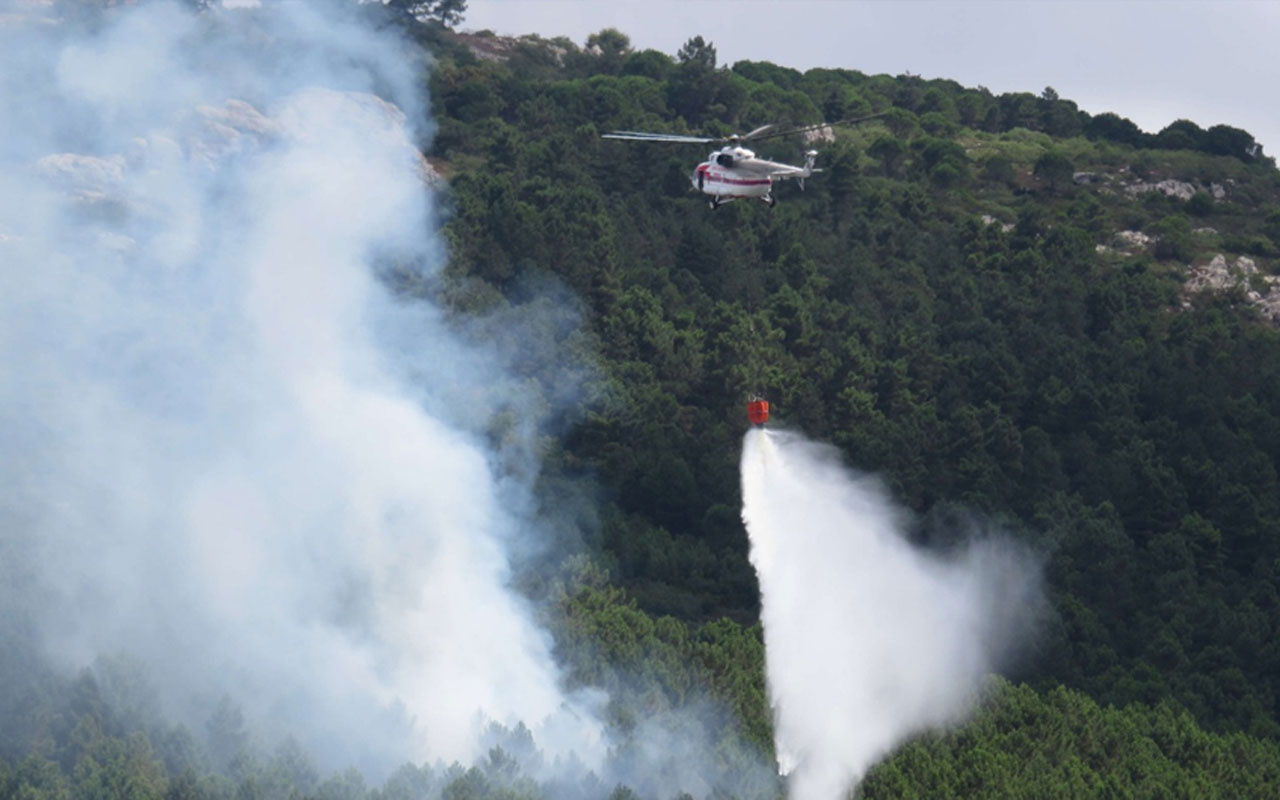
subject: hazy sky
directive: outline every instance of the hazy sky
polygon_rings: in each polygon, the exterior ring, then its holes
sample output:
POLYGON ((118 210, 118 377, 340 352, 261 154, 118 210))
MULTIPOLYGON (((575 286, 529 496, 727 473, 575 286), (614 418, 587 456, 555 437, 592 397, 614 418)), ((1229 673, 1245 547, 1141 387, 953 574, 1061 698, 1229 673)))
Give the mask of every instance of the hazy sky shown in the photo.
POLYGON ((1189 118, 1204 127, 1222 123, 1249 130, 1271 156, 1280 154, 1280 105, 1276 102, 1280 80, 1280 0, 1125 0, 953 1, 775 0, 470 0, 462 29, 510 34, 565 35, 581 45, 589 34, 610 26, 624 31, 637 49, 651 48, 672 54, 692 35, 701 35, 715 45, 722 66, 741 60, 765 60, 794 68, 834 67, 855 69, 869 74, 910 72, 928 78, 951 78, 969 87, 984 86, 995 92, 1054 90, 1092 114, 1114 111, 1153 133, 1178 118, 1189 118))

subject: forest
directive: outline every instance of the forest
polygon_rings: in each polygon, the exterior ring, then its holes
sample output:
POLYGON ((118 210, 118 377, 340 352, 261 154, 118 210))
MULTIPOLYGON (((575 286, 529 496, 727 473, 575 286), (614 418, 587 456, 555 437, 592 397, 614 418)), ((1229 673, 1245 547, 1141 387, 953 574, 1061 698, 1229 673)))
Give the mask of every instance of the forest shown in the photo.
MULTIPOLYGON (((749 783, 742 765, 773 753, 756 584, 739 511, 738 463, 749 395, 764 394, 781 424, 837 446, 850 466, 881 476, 911 514, 911 537, 922 547, 945 552, 977 525, 998 527, 1044 555, 1052 616, 1015 670, 996 679, 972 723, 913 741, 871 771, 858 797, 1276 797, 1280 783, 1280 336, 1270 302, 1280 298, 1280 170, 1246 130, 1180 119, 1151 134, 1117 113, 1087 114, 1051 89, 1002 95, 948 81, 749 62, 718 64, 714 44, 693 33, 678 54, 633 49, 624 31, 604 30, 585 41, 456 33, 438 22, 369 9, 432 55, 422 80, 435 128, 419 146, 446 183, 440 220, 449 248, 446 285, 423 288, 404 276, 403 292, 440 292, 459 319, 521 307, 541 285, 564 287, 579 311, 573 331, 550 331, 591 365, 572 412, 548 425, 538 497, 551 516, 589 490, 599 501, 555 550, 519 567, 522 584, 541 600, 571 681, 609 690, 614 724, 628 731, 630 708, 677 709, 709 699, 729 715, 716 734, 716 797, 782 797, 781 782, 749 783), (611 129, 725 135, 767 123, 808 124, 880 113, 817 144, 822 172, 804 187, 781 186, 776 207, 744 200, 711 211, 688 182, 700 148, 603 140, 611 129), (1197 281, 1218 263, 1221 279, 1197 281)), ((0 712, 31 721, 0 744, 0 798, 650 798, 645 785, 543 785, 520 772, 520 731, 505 731, 486 762, 472 767, 408 765, 378 786, 354 772, 324 775, 290 742, 261 751, 229 704, 199 737, 156 716, 129 663, 109 660, 70 678, 5 655, 0 712)), ((530 406, 558 391, 553 371, 529 362, 530 406)), ((762 154, 796 164, 802 145, 779 139, 762 154)))

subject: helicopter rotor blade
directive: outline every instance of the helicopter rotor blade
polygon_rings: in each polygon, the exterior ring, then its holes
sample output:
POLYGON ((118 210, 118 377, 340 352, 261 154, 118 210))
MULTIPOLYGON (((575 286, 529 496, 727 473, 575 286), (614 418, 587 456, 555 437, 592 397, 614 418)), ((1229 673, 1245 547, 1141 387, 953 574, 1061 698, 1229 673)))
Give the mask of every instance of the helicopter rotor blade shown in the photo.
POLYGON ((743 141, 751 140, 760 137, 768 131, 776 127, 776 124, 767 124, 757 128, 742 136, 739 138, 743 141))
POLYGON ((851 125, 856 124, 885 116, 885 112, 829 122, 825 122, 795 127, 769 132, 759 135, 748 134, 749 137, 756 141, 764 140, 819 130, 840 125, 851 125))
POLYGON ((659 142, 705 144, 725 144, 767 140, 795 134, 800 134, 839 125, 851 125, 885 116, 885 111, 874 114, 841 120, 778 129, 777 124, 770 124, 759 127, 743 135, 733 135, 726 137, 706 137, 689 135, 634 131, 612 131, 601 136, 606 139, 659 142))
POLYGON ((677 143, 697 143, 702 144, 719 143, 725 141, 723 138, 703 137, 673 134, 666 134, 630 131, 615 131, 601 135, 601 138, 637 141, 670 142, 677 143))

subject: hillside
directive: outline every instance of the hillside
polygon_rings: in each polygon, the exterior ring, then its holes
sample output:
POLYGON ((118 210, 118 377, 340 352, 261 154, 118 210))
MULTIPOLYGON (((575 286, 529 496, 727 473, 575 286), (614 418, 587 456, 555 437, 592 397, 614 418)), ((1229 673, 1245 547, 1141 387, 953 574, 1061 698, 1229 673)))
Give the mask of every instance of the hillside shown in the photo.
MULTIPOLYGON (((1274 739, 1280 733, 1276 510, 1280 382, 1275 315, 1280 248, 1280 173, 1243 130, 1180 121, 1149 135, 1116 114, 1087 115, 1052 91, 998 96, 950 82, 748 63, 713 67, 711 45, 679 57, 627 50, 625 38, 604 32, 584 49, 567 42, 449 35, 430 85, 441 126, 431 154, 452 168, 454 268, 474 281, 469 291, 494 303, 527 272, 553 272, 589 304, 584 328, 597 343, 605 383, 564 442, 564 469, 598 476, 613 497, 600 528, 600 549, 614 576, 648 612, 695 622, 724 615, 749 623, 756 604, 736 514, 735 463, 744 396, 762 388, 786 424, 839 444, 851 465, 884 475, 917 516, 918 538, 943 548, 971 513, 997 521, 1047 552, 1057 618, 1022 676, 1045 689, 1060 682, 1108 704, 1179 702, 1204 726, 1274 739), (741 201, 712 213, 692 193, 685 174, 704 156, 699 147, 602 141, 598 134, 613 129, 725 133, 775 121, 801 124, 885 111, 885 119, 835 131, 805 192, 784 186, 776 209, 741 201)), ((765 154, 796 163, 800 145, 774 143, 765 154)))
POLYGON ((367 8, 378 25, 401 29, 431 64, 421 79, 435 129, 419 146, 446 186, 438 219, 450 252, 440 282, 388 257, 383 277, 401 297, 442 300, 461 335, 492 341, 521 388, 521 407, 492 414, 483 435, 521 455, 495 467, 524 477, 526 427, 535 427, 537 518, 559 539, 516 560, 514 582, 536 604, 571 684, 607 690, 606 718, 642 769, 615 787, 590 774, 570 785, 531 778, 544 759, 523 726, 491 730, 488 757, 476 765, 409 764, 382 782, 352 771, 323 775, 294 741, 256 742, 230 701, 196 734, 153 713, 145 669, 120 656, 70 678, 20 652, 0 656, 0 710, 25 723, 0 741, 0 797, 660 798, 665 761, 645 761, 646 726, 690 740, 708 765, 699 797, 782 797, 774 775, 756 577, 748 560, 737 471, 749 393, 764 393, 779 423, 836 446, 850 466, 880 476, 911 514, 911 538, 942 553, 976 530, 998 528, 1044 556, 1052 615, 1013 673, 997 678, 972 724, 915 741, 871 771, 859 797, 1275 796, 1280 774, 1280 174, 1245 130, 1181 120, 1156 133, 1143 132, 1117 112, 1090 116, 1052 90, 1000 95, 946 81, 748 62, 717 65, 713 44, 694 37, 678 55, 632 50, 624 33, 604 30, 587 42, 467 35, 367 8), (703 147, 606 141, 599 134, 617 129, 724 135, 775 122, 805 124, 882 113, 811 142, 771 141, 760 153, 793 164, 813 145, 822 174, 779 190, 777 207, 742 200, 712 211, 688 182, 703 147), (516 342, 511 319, 542 325, 516 342), (572 353, 573 363, 552 363, 547 352, 572 353))
MULTIPOLYGON (((473 41, 461 38, 431 78, 441 127, 431 153, 452 169, 454 268, 474 281, 468 291, 496 299, 525 270, 553 272, 589 304, 587 328, 598 344, 609 386, 567 440, 564 458, 594 470, 616 494, 616 516, 602 527, 603 549, 643 607, 692 619, 728 614, 749 620, 753 601, 735 516, 734 459, 744 393, 762 386, 789 425, 838 443, 854 465, 888 475, 928 536, 953 505, 1011 519, 1026 535, 1051 544, 1064 627, 1053 647, 1108 653, 1106 666, 1053 656, 1040 667, 1104 693, 1164 643, 1179 643, 1157 680, 1174 681, 1204 652, 1240 652, 1237 642, 1220 640, 1247 617, 1272 625, 1275 541, 1267 509, 1275 494, 1273 426, 1277 395, 1272 314, 1280 216, 1280 176, 1269 159, 1171 148, 1183 121, 1135 146, 1107 135, 1125 121, 1087 117, 1053 94, 996 97, 943 82, 745 63, 715 70, 655 53, 589 53, 560 43, 508 42, 506 60, 476 60, 473 41), (819 159, 828 169, 802 193, 785 186, 777 209, 740 202, 708 214, 684 180, 700 149, 601 141, 608 129, 729 131, 771 120, 807 121, 887 110, 887 119, 836 132, 819 159)), ((1275 716, 1273 687, 1253 712, 1226 715, 1271 731, 1275 716)), ((1256 664, 1245 684, 1264 685, 1275 671, 1256 664)), ((1256 630, 1254 653, 1275 637, 1256 630)))

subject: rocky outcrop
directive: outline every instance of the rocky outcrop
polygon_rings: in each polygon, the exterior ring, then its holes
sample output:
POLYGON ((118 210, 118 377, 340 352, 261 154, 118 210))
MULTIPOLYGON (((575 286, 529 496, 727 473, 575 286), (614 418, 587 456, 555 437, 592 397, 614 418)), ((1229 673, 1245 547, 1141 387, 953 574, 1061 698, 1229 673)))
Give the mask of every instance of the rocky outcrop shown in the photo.
POLYGON ((1280 326, 1280 286, 1271 286, 1266 294, 1259 297, 1255 302, 1261 315, 1274 325, 1280 326))
POLYGON ((1242 290, 1248 303, 1257 307, 1262 316, 1274 324, 1280 324, 1280 276, 1262 275, 1254 259, 1242 255, 1230 262, 1224 254, 1218 254, 1206 264, 1188 267, 1188 276, 1183 285, 1183 307, 1189 307, 1191 295, 1206 291, 1242 290), (1262 287, 1255 288, 1260 282, 1262 287))
POLYGON ((1184 284, 1184 288, 1189 294, 1207 290, 1222 290, 1248 284, 1250 278, 1258 272, 1255 262, 1247 257, 1240 257, 1233 263, 1229 264, 1224 254, 1217 254, 1209 263, 1198 266, 1191 266, 1188 271, 1188 277, 1184 284))
POLYGON ((460 32, 452 34, 453 38, 465 46, 477 59, 501 63, 509 60, 521 44, 534 44, 546 50, 558 66, 563 66, 564 59, 570 50, 557 42, 544 39, 535 35, 516 37, 499 36, 489 31, 475 32, 460 32))
POLYGON ((131 141, 125 153, 101 156, 66 153, 51 154, 38 160, 32 169, 48 183, 83 203, 130 202, 125 192, 127 174, 169 168, 182 163, 212 169, 228 157, 251 152, 280 139, 305 143, 314 133, 303 120, 331 118, 357 134, 398 148, 407 154, 407 168, 415 170, 424 182, 434 187, 443 182, 439 174, 410 141, 404 113, 394 105, 370 94, 313 88, 300 93, 273 119, 246 102, 232 98, 219 105, 200 105, 169 135, 158 133, 131 141))
POLYGON ((1216 200, 1223 200, 1227 194, 1226 187, 1222 184, 1212 182, 1205 185, 1198 185, 1192 182, 1173 179, 1165 179, 1158 181, 1139 181, 1123 185, 1123 192, 1132 198, 1152 192, 1159 192, 1167 196, 1186 201, 1191 199, 1197 192, 1204 191, 1208 193, 1216 200))
POLYGON ((51 0, 9 0, 5 3, 0 3, 0 27, 35 24, 44 25, 52 25, 58 23, 58 14, 51 0))
POLYGON ((465 45, 476 58, 484 61, 503 62, 507 61, 515 47, 517 39, 499 36, 486 32, 473 34, 457 34, 456 38, 465 45))
POLYGON ((1074 184, 1082 186, 1095 186, 1098 192, 1106 195, 1121 194, 1131 199, 1135 199, 1145 194, 1156 192, 1185 201, 1189 200, 1199 192, 1206 192, 1216 200, 1224 200, 1228 195, 1228 184, 1234 182, 1229 179, 1222 183, 1207 181, 1182 180, 1171 178, 1156 180, 1135 179, 1128 166, 1118 168, 1115 172, 1102 172, 1080 171, 1074 172, 1072 178, 1074 184))
POLYGON ((1114 237, 1114 243, 1117 248, 1126 251, 1131 251, 1143 250, 1155 242, 1157 238, 1139 231, 1127 230, 1117 232, 1114 237))
POLYGON ((280 125, 264 115, 250 104, 240 100, 229 99, 220 106, 201 105, 197 107, 184 126, 182 141, 183 148, 191 159, 212 164, 228 156, 259 145, 280 136, 282 132, 280 125))
MULTIPOLYGON (((269 117, 247 102, 231 99, 217 105, 201 105, 183 116, 171 129, 132 139, 122 153, 101 155, 55 153, 40 158, 28 167, 40 184, 104 219, 163 217, 174 198, 139 188, 164 184, 164 175, 183 170, 217 171, 234 159, 283 142, 305 145, 316 133, 317 120, 329 134, 340 130, 358 142, 373 142, 390 152, 403 153, 405 170, 416 174, 428 187, 443 184, 443 178, 412 143, 403 113, 396 106, 370 94, 313 88, 294 94, 278 114, 269 117)), ((95 246, 105 252, 127 253, 139 248, 133 237, 103 228, 93 233, 95 246)), ((0 249, 21 245, 25 232, 0 229, 0 249)))
POLYGON ((1126 185, 1124 189, 1125 193, 1131 197, 1136 197, 1142 194, 1158 191, 1169 197, 1175 197, 1182 200, 1188 200, 1198 191, 1193 183, 1171 179, 1166 179, 1158 182, 1141 181, 1126 185))
POLYGON ((442 182, 440 175, 413 144, 406 126, 406 116, 397 106, 372 94, 315 88, 299 93, 280 113, 274 122, 283 135, 292 141, 307 142, 313 134, 309 120, 330 119, 334 124, 331 129, 340 123, 348 129, 355 129, 360 137, 378 141, 391 150, 402 150, 412 161, 411 166, 422 180, 430 186, 439 186, 442 182))
POLYGON ((79 200, 91 202, 103 200, 118 194, 124 182, 124 176, 127 162, 123 154, 101 157, 70 153, 59 153, 46 156, 37 161, 34 168, 37 173, 52 185, 57 186, 79 200))
POLYGON ((825 125, 818 128, 806 131, 801 134, 801 138, 805 145, 830 143, 835 141, 835 133, 831 125, 825 125))

